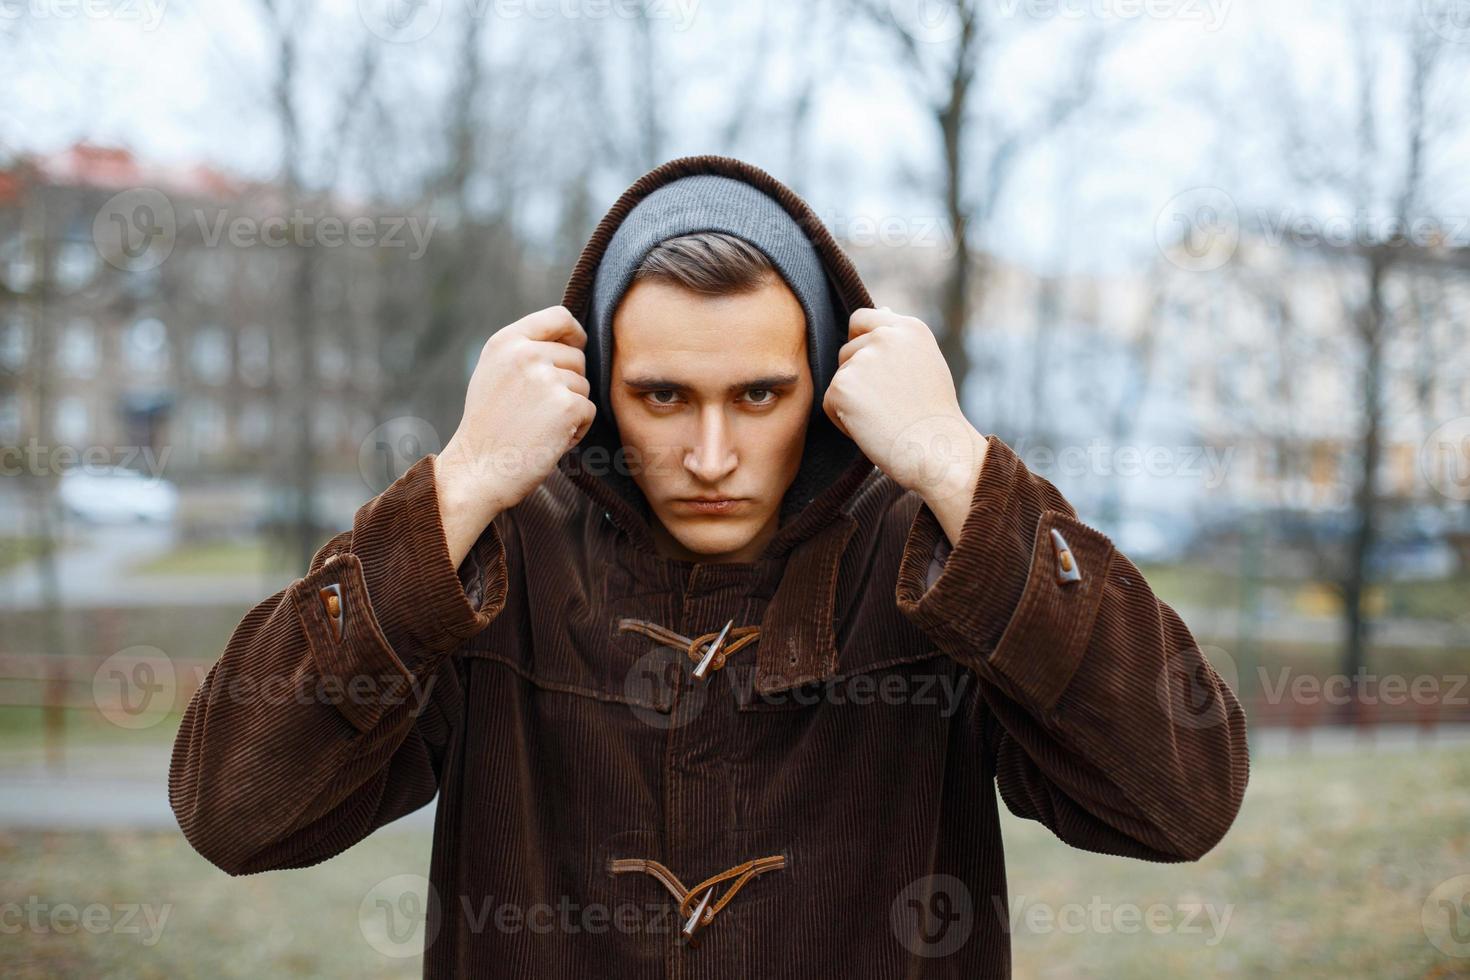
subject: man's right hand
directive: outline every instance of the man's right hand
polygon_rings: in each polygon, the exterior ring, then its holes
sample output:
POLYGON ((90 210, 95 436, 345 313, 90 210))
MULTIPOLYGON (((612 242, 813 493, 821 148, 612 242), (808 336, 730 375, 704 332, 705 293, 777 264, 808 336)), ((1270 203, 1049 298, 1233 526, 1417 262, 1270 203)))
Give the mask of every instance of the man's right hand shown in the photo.
POLYGON ((468 386, 463 416, 457 430, 435 460, 436 488, 451 559, 457 568, 487 525, 500 511, 515 505, 537 488, 555 467, 557 460, 583 437, 596 416, 585 369, 586 333, 569 311, 561 305, 534 312, 494 333, 485 343, 468 386))

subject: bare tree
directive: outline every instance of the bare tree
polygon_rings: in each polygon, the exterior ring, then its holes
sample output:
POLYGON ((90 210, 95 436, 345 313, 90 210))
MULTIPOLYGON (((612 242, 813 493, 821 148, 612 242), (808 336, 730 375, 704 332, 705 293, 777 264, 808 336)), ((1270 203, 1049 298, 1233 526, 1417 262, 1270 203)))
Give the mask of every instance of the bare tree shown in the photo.
MULTIPOLYGON (((1380 539, 1384 500, 1381 476, 1392 406, 1390 353, 1421 321, 1400 300, 1404 268, 1418 261, 1425 244, 1414 240, 1407 230, 1438 219, 1439 199, 1429 180, 1432 168, 1459 135, 1437 107, 1451 105, 1457 80, 1449 64, 1450 48, 1436 28, 1434 4, 1402 12, 1402 19, 1385 23, 1382 5, 1362 4, 1355 8, 1347 32, 1353 55, 1348 67, 1350 96, 1345 104, 1307 92, 1288 58, 1274 59, 1275 70, 1263 70, 1260 102, 1277 124, 1276 145, 1293 189, 1303 200, 1326 194, 1352 218, 1352 242, 1309 242, 1330 263, 1338 283, 1343 343, 1358 411, 1349 451, 1344 458, 1352 503, 1352 519, 1347 541, 1332 570, 1342 597, 1342 672, 1354 677, 1366 667, 1369 623, 1363 598, 1372 578, 1371 558, 1380 539), (1368 228, 1356 227, 1362 215, 1380 223, 1368 228)), ((1346 706, 1349 716, 1359 708, 1355 700, 1346 706)), ((1420 377, 1418 385, 1433 385, 1433 378, 1420 377)))
MULTIPOLYGON (((306 84, 302 69, 304 39, 311 26, 311 5, 290 0, 258 0, 274 58, 269 104, 280 137, 282 202, 287 213, 310 211, 318 216, 330 200, 346 139, 376 72, 375 41, 364 32, 360 54, 340 93, 335 126, 321 146, 309 146, 304 134, 299 103, 306 84), (314 169, 310 164, 312 152, 321 163, 314 169)), ((315 302, 320 256, 317 250, 300 241, 292 242, 292 272, 288 305, 297 376, 288 399, 293 445, 286 457, 293 494, 293 533, 297 565, 307 567, 320 543, 317 511, 318 455, 314 440, 321 338, 315 302)))
POLYGON ((1094 99, 1098 66, 1106 48, 1107 36, 1099 29, 1089 27, 1074 55, 1066 60, 1069 70, 1033 113, 1017 119, 1005 110, 993 73, 1000 49, 1010 40, 1015 21, 1007 22, 982 0, 953 0, 925 5, 927 17, 936 19, 937 7, 949 14, 947 38, 932 40, 897 14, 898 4, 850 0, 888 38, 931 123, 941 164, 940 183, 934 190, 942 206, 953 250, 942 291, 940 345, 955 377, 963 405, 972 370, 965 340, 974 302, 987 276, 983 250, 978 250, 1003 198, 1015 167, 1026 154, 1078 115, 1094 99))

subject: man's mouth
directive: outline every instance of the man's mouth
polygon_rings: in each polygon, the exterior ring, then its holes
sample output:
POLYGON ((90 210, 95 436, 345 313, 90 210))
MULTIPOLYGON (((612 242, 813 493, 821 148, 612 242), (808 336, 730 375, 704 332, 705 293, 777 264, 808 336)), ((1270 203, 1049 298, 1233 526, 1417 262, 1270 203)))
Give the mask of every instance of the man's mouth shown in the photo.
POLYGON ((697 498, 681 498, 674 501, 677 505, 692 512, 702 514, 720 515, 732 513, 746 502, 744 498, 725 498, 699 497, 697 498))

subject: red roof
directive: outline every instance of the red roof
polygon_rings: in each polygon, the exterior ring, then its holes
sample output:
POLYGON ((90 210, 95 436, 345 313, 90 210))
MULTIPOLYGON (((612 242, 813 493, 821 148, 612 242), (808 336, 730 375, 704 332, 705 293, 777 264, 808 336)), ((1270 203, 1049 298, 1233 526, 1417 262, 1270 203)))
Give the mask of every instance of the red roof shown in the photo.
POLYGON ((80 142, 61 152, 24 158, 20 166, 9 172, 0 171, 0 199, 5 199, 7 188, 12 195, 19 190, 21 168, 29 165, 42 183, 112 189, 151 187, 188 196, 211 198, 236 196, 245 189, 244 182, 209 165, 197 164, 184 167, 166 167, 141 162, 126 148, 80 142))

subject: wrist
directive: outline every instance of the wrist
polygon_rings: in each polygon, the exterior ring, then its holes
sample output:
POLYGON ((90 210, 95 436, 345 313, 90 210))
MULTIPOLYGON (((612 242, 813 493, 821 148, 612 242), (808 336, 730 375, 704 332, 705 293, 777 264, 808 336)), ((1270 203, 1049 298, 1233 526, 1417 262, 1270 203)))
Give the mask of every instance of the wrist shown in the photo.
POLYGON ((911 484, 904 488, 914 492, 931 505, 956 498, 966 501, 970 498, 988 449, 988 440, 961 415, 932 419, 917 436, 917 442, 926 449, 922 464, 913 470, 911 484))
POLYGON ((966 441, 963 446, 952 451, 942 462, 944 477, 916 490, 938 520, 952 546, 958 544, 960 532, 969 514, 988 452, 988 439, 972 429, 973 436, 966 441))
POLYGON ((480 519, 486 524, 506 506, 497 488, 486 485, 483 475, 475 473, 475 468, 452 441, 434 457, 434 470, 436 491, 439 497, 441 514, 447 517, 450 513, 480 519))

